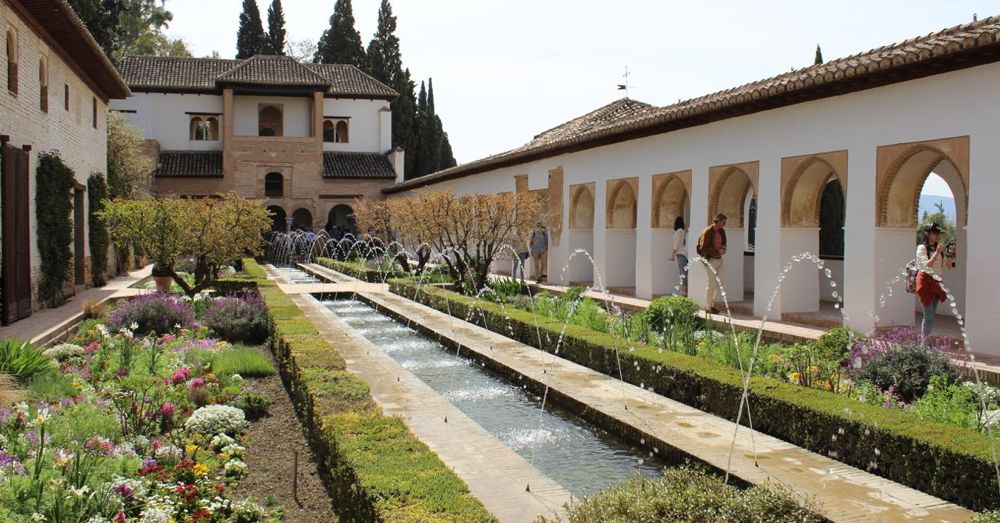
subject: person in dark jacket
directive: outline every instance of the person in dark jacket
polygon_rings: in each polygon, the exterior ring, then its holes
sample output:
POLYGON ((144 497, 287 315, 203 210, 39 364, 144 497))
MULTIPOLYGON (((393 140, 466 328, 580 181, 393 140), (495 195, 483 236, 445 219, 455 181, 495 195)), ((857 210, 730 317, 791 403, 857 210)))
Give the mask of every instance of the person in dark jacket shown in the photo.
POLYGON ((724 228, 727 221, 726 215, 719 213, 714 217, 713 224, 705 228, 699 238, 697 245, 697 254, 704 258, 714 271, 708 271, 708 284, 706 294, 706 305, 711 313, 718 315, 719 311, 714 305, 720 290, 720 284, 723 280, 724 274, 723 256, 725 255, 727 246, 726 234, 724 228))

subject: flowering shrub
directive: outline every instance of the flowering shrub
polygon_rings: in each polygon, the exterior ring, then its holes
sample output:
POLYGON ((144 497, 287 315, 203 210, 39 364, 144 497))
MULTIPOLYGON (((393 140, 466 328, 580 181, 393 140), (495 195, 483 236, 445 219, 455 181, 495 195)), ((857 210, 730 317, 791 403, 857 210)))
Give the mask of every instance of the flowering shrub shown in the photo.
POLYGON ((185 428, 192 432, 205 435, 230 434, 234 435, 242 432, 247 426, 244 413, 241 409, 224 405, 210 405, 197 409, 185 423, 185 428))
POLYGON ((891 390, 905 403, 911 403, 922 396, 927 390, 932 376, 942 376, 948 384, 959 378, 959 370, 951 361, 947 353, 947 346, 937 345, 926 346, 920 342, 919 335, 909 329, 897 329, 879 336, 875 336, 859 342, 852 351, 848 371, 854 380, 869 382, 879 389, 885 391, 891 390))
POLYGON ((119 301, 115 309, 111 314, 108 321, 108 327, 113 331, 117 331, 122 328, 134 326, 133 330, 136 335, 143 335, 148 333, 163 334, 182 328, 190 328, 194 323, 194 316, 189 304, 176 296, 168 293, 154 293, 136 297, 131 299, 119 301))
POLYGON ((43 354, 57 361, 62 362, 75 358, 81 357, 85 354, 84 347, 70 343, 64 343, 45 350, 43 354))
POLYGON ((231 342, 244 342, 256 344, 265 340, 268 335, 268 320, 265 306, 259 294, 250 292, 240 295, 232 295, 212 300, 205 311, 205 323, 214 333, 231 342))

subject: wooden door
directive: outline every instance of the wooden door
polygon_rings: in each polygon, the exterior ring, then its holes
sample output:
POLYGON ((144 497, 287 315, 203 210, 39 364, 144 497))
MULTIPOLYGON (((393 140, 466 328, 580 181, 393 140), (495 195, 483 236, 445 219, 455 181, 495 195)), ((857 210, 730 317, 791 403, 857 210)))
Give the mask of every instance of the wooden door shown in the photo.
POLYGON ((30 240, 29 187, 28 182, 29 156, 27 151, 3 144, 2 183, 0 183, 0 204, 2 208, 2 253, 0 253, 0 289, 2 293, 2 322, 7 324, 31 315, 32 306, 31 299, 30 240))

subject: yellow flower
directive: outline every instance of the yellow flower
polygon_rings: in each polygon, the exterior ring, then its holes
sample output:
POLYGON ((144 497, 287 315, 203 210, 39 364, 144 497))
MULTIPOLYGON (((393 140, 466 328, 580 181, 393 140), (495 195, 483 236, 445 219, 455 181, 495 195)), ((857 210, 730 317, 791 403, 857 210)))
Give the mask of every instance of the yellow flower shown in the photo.
POLYGON ((800 373, 798 372, 791 372, 788 377, 790 381, 794 382, 798 382, 800 378, 800 373))
POLYGON ((230 453, 228 452, 224 452, 220 453, 219 457, 221 461, 228 461, 230 457, 230 453))
POLYGON ((198 463, 193 468, 193 472, 199 476, 203 476, 207 475, 209 471, 209 467, 203 464, 198 463))
POLYGON ((74 389, 79 390, 82 388, 82 383, 76 380, 73 380, 71 384, 71 385, 74 389))
POLYGON ((809 372, 814 375, 819 373, 820 372, 820 368, 817 366, 814 365, 809 367, 809 372))
POLYGON ((774 353, 770 353, 768 356, 769 360, 774 364, 779 364, 784 363, 784 359, 781 355, 774 353))
POLYGON ((192 455, 198 450, 198 446, 193 444, 189 444, 185 446, 185 452, 188 454, 192 454, 192 455))

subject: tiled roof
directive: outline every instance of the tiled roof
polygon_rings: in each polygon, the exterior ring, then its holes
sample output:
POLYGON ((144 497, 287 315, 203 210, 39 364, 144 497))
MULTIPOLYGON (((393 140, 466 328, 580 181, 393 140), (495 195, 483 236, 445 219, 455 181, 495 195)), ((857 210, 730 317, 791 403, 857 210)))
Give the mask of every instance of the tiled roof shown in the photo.
POLYGON ((326 86, 326 93, 334 96, 375 98, 391 100, 398 96, 395 91, 351 65, 341 64, 301 64, 288 57, 279 56, 258 55, 245 60, 198 58, 135 56, 124 58, 118 66, 127 84, 135 91, 177 91, 215 93, 224 85, 289 86, 326 86))
POLYGON ((615 124, 637 117, 654 114, 657 110, 656 106, 627 98, 623 98, 563 124, 538 134, 528 143, 514 150, 530 149, 558 142, 569 137, 602 129, 615 124))
POLYGON ((387 193, 399 192, 439 182, 574 151, 605 145, 813 100, 839 95, 988 63, 1000 61, 1000 17, 991 17, 869 51, 796 70, 770 78, 652 110, 642 110, 596 125, 573 125, 578 121, 610 107, 606 107, 543 133, 524 146, 412 180, 383 190, 387 193))
POLYGON ((263 55, 256 55, 239 63, 215 79, 218 83, 252 85, 323 86, 330 85, 328 81, 292 58, 285 56, 263 55))
POLYGON ((324 165, 323 178, 395 178, 396 174, 393 166, 385 154, 374 153, 338 152, 323 152, 324 165))
POLYGON ((303 64, 308 68, 326 79, 329 83, 333 92, 343 95, 358 95, 392 99, 398 96, 397 92, 361 71, 353 65, 337 64, 303 64))
POLYGON ((223 173, 223 153, 219 151, 162 151, 159 156, 159 163, 155 172, 155 177, 196 177, 200 178, 213 177, 221 177, 223 173))

